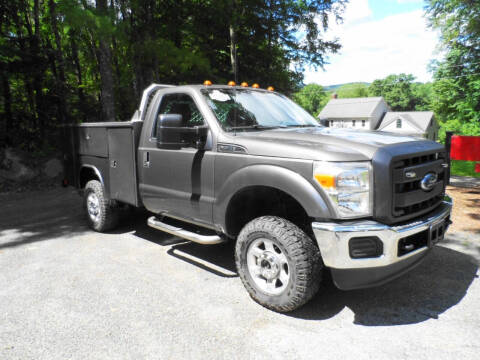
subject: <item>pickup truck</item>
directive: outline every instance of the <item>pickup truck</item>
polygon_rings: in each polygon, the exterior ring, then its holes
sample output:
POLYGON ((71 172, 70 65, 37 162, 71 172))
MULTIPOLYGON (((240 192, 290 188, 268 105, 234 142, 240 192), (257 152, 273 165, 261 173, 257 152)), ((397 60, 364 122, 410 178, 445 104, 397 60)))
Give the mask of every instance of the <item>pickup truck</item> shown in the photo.
POLYGON ((70 153, 72 180, 82 193, 88 222, 92 229, 102 232, 112 230, 119 223, 119 214, 127 207, 143 207, 152 215, 146 220, 151 227, 197 243, 208 245, 229 241, 235 242, 235 261, 239 277, 251 297, 261 305, 278 312, 293 311, 308 302, 318 290, 327 268, 335 285, 343 291, 380 285, 410 270, 422 260, 433 246, 442 239, 450 223, 452 201, 445 193, 449 163, 445 148, 436 142, 388 133, 323 127, 307 112, 280 93, 256 87, 206 84, 178 86, 153 84, 144 91, 140 106, 130 121, 79 124, 71 127, 73 140, 70 153))

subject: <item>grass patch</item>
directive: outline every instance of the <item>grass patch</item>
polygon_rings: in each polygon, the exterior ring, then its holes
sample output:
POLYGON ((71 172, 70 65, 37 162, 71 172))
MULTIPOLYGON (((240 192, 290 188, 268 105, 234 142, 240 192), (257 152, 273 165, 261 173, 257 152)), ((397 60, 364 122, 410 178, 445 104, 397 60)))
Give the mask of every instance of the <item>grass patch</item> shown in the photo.
POLYGON ((475 163, 477 162, 472 161, 468 161, 452 160, 451 163, 451 175, 463 176, 467 176, 480 178, 480 173, 476 173, 475 170, 475 163))

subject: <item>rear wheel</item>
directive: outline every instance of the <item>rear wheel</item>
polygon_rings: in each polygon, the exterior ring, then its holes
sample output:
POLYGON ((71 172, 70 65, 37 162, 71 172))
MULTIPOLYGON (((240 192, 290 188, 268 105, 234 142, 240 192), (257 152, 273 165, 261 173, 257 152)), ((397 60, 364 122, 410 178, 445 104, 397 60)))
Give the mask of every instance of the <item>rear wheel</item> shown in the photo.
POLYGON ((321 281, 322 265, 319 249, 309 236, 294 224, 282 218, 273 216, 264 216, 253 220, 244 227, 238 237, 236 247, 236 264, 239 275, 245 287, 253 299, 260 304, 270 309, 281 312, 288 312, 299 308, 312 298, 318 290, 321 281))
POLYGON ((119 218, 119 210, 114 206, 110 205, 105 196, 104 189, 101 183, 96 180, 91 180, 86 184, 84 192, 84 205, 86 212, 87 220, 91 228, 96 231, 101 232, 107 231, 113 229, 118 224, 119 218))

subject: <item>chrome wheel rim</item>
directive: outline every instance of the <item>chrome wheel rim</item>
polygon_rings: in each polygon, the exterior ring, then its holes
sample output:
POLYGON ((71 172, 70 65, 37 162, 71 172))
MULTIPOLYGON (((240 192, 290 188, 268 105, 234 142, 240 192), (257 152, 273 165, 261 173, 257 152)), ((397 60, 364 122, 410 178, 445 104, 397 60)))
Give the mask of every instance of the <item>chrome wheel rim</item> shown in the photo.
POLYGON ((270 295, 279 295, 287 288, 290 281, 290 269, 287 258, 282 250, 271 240, 264 238, 260 238, 253 241, 250 245, 247 251, 247 265, 249 273, 255 283, 260 290, 270 295))
POLYGON ((87 210, 88 214, 92 221, 97 222, 98 222, 100 215, 100 207, 99 200, 96 194, 94 193, 90 193, 87 198, 87 210))

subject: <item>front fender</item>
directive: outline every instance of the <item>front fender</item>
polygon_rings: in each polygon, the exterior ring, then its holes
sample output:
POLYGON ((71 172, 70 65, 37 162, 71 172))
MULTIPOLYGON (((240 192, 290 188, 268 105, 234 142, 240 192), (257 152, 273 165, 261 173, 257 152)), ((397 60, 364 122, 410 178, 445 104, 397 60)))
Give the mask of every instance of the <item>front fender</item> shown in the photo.
POLYGON ((214 208, 214 223, 220 225, 224 230, 226 221, 225 216, 229 202, 235 194, 243 189, 254 186, 262 186, 274 188, 283 191, 298 201, 310 217, 327 219, 333 216, 325 200, 326 196, 322 197, 321 190, 316 188, 301 175, 284 167, 272 165, 257 164, 248 166, 240 169, 232 173, 223 184, 216 197, 216 202, 214 208))

